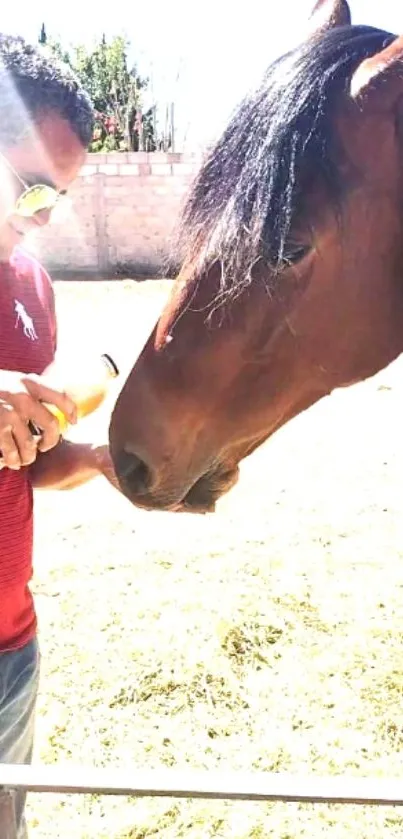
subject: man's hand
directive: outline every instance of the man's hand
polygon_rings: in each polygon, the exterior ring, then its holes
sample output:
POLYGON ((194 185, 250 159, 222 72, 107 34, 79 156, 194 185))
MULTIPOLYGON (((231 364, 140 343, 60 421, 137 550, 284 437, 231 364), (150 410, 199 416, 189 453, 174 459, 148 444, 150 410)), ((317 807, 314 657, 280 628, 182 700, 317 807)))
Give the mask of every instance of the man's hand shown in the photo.
POLYGON ((37 451, 45 452, 52 448, 59 442, 60 434, 58 421, 42 403, 45 402, 56 406, 73 425, 76 421, 76 406, 67 394, 61 390, 54 389, 50 380, 45 376, 38 376, 9 371, 0 370, 0 467, 5 466, 14 470, 32 464, 36 459, 37 451), (34 437, 29 428, 30 421, 41 430, 40 438, 34 437))
POLYGON ((29 467, 30 477, 34 489, 70 490, 83 484, 100 475, 104 475, 115 489, 120 489, 113 467, 107 446, 77 443, 66 440, 62 440, 60 444, 48 453, 39 455, 35 462, 29 467))

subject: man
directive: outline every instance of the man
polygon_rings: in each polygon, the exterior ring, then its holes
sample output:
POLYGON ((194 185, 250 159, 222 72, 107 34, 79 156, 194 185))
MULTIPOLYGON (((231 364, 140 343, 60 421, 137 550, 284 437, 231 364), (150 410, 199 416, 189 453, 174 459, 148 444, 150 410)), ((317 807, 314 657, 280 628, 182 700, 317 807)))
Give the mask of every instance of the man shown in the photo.
MULTIPOLYGON (((60 441, 58 422, 43 403, 54 403, 74 424, 76 417, 76 407, 62 389, 55 388, 45 371, 54 360, 56 341, 54 299, 49 279, 42 266, 20 248, 24 235, 38 225, 46 224, 58 198, 66 191, 81 167, 92 132, 93 115, 90 101, 68 68, 17 38, 0 35, 0 453, 0 763, 28 763, 31 759, 39 664, 35 612, 28 585, 32 572, 33 487, 68 488, 77 485, 108 469, 106 449, 60 441), (41 429, 39 441, 30 422, 41 429)), ((20 837, 25 835, 24 794, 15 795, 15 814, 20 837)))

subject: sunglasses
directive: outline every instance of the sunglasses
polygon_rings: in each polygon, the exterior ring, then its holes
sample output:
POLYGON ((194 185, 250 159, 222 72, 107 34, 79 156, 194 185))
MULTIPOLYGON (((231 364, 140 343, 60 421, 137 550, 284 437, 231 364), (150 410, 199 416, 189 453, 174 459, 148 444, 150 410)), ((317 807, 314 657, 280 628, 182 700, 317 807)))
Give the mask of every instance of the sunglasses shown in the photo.
POLYGON ((23 191, 17 199, 13 211, 9 215, 17 215, 24 218, 31 218, 40 212, 53 210, 61 197, 66 196, 66 190, 57 191, 54 187, 46 184, 39 184, 29 185, 18 173, 4 155, 0 153, 0 158, 23 187, 23 191))

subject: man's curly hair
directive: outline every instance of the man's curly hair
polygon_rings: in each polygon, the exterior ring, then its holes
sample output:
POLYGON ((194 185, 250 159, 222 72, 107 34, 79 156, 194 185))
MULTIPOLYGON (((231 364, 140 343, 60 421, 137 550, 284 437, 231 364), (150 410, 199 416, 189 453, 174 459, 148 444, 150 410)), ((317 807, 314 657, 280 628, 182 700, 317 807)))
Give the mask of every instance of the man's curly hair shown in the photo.
POLYGON ((70 67, 53 56, 49 50, 28 44, 20 37, 11 36, 0 33, 0 145, 4 147, 11 146, 22 140, 41 115, 52 112, 65 119, 85 148, 91 140, 93 124, 93 109, 90 98, 80 84, 70 67))

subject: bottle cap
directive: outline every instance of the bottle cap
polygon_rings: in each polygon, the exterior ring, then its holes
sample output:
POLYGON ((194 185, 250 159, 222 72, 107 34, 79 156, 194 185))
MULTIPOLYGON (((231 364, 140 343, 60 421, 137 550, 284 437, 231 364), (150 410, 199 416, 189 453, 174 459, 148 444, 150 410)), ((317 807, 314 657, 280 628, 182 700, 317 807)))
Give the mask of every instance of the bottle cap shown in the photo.
POLYGON ((115 378, 119 375, 119 370, 115 362, 110 355, 105 353, 101 356, 108 368, 112 376, 115 378))

